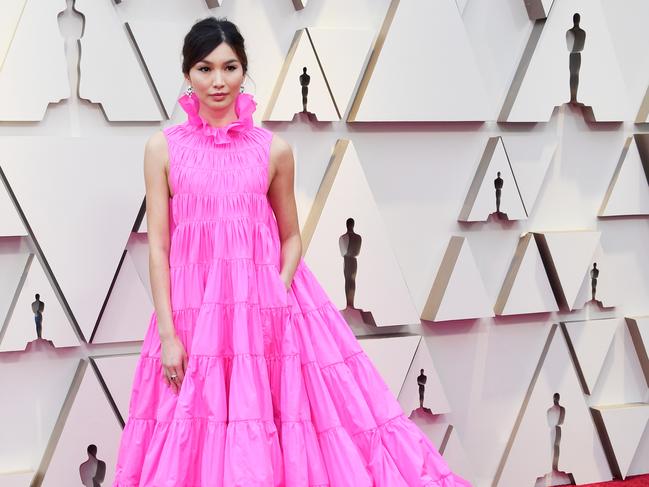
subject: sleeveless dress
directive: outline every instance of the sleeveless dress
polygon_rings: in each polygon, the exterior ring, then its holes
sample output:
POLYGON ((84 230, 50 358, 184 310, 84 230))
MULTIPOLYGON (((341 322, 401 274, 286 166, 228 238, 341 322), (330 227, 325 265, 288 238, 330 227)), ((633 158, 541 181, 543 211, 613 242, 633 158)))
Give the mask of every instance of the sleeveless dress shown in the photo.
POLYGON ((198 97, 185 94, 178 101, 188 115, 187 121, 164 129, 169 155, 169 178, 173 196, 169 201, 170 241, 169 261, 172 315, 175 329, 187 352, 188 363, 181 389, 176 395, 164 381, 160 357, 161 350, 155 312, 151 317, 134 374, 127 421, 122 433, 113 487, 272 487, 340 487, 471 486, 467 481, 453 473, 425 434, 406 416, 342 316, 301 258, 288 291, 280 276, 280 242, 276 219, 267 197, 269 152, 273 132, 252 122, 256 104, 250 93, 239 94, 234 105, 238 119, 223 127, 212 127, 198 113, 198 97))

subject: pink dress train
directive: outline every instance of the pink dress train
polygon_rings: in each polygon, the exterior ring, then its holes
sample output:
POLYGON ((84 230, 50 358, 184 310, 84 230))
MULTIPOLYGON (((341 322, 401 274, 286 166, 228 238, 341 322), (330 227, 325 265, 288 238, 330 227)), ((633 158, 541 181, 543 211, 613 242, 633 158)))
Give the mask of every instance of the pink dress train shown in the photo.
POLYGON ((179 102, 188 115, 188 121, 164 129, 169 148, 170 184, 175 195, 169 201, 171 242, 169 255, 172 310, 175 329, 188 354, 188 368, 179 394, 173 393, 162 377, 160 346, 155 311, 151 317, 134 376, 128 416, 121 439, 113 487, 258 487, 275 486, 298 487, 399 487, 403 486, 468 487, 470 483, 453 473, 425 434, 407 417, 341 315, 302 259, 287 292, 280 276, 280 246, 276 219, 267 198, 269 150, 273 132, 252 122, 256 104, 251 95, 243 93, 236 98, 237 120, 223 127, 213 127, 200 117, 196 97, 181 96, 179 102))

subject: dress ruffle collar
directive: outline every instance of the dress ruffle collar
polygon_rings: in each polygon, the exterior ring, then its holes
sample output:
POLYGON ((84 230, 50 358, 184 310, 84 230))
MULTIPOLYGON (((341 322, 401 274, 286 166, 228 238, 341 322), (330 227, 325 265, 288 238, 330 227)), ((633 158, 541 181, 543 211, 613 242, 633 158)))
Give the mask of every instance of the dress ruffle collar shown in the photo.
POLYGON ((227 125, 220 127, 211 126, 199 113, 200 101, 196 94, 189 95, 185 92, 178 100, 178 102, 188 116, 187 122, 190 127, 206 136, 213 138, 216 143, 225 143, 230 141, 233 135, 248 130, 254 126, 252 115, 255 112, 257 104, 252 95, 248 93, 239 93, 235 101, 235 112, 238 118, 227 125))

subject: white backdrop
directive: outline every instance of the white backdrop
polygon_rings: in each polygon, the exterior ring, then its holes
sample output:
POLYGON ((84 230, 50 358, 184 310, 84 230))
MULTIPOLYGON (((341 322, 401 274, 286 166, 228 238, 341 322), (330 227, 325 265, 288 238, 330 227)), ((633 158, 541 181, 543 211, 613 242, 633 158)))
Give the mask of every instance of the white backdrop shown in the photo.
MULTIPOLYGON (((82 330, 88 342, 96 325, 102 344, 87 343, 43 353, 11 351, 0 352, 0 383, 6 399, 1 405, 0 473, 52 471, 43 483, 55 486, 60 464, 77 473, 86 451, 62 451, 83 417, 72 404, 102 404, 88 414, 104 421, 99 457, 106 461, 111 481, 114 438, 120 426, 116 411, 126 415, 123 396, 129 381, 110 381, 88 366, 83 387, 68 397, 79 359, 124 354, 124 377, 141 342, 106 339, 117 320, 131 319, 144 331, 151 303, 142 298, 139 306, 122 306, 130 288, 145 299, 148 285, 140 237, 129 234, 144 195, 141 168, 144 141, 157 128, 185 120, 185 114, 177 105, 168 121, 138 58, 121 73, 110 67, 111 46, 133 46, 123 23, 137 24, 142 46, 164 33, 150 26, 171 23, 178 43, 193 21, 206 15, 225 16, 238 24, 246 40, 251 78, 244 85, 260 103, 254 118, 292 143, 296 162, 296 190, 301 225, 305 222, 338 139, 351 139, 415 309, 423 311, 451 235, 466 237, 489 299, 495 304, 521 234, 528 232, 598 230, 608 266, 601 275, 616 284, 617 307, 604 310, 592 305, 580 310, 440 322, 405 323, 377 330, 379 334, 407 331, 423 335, 449 407, 442 419, 454 428, 445 454, 454 469, 478 486, 501 485, 530 485, 551 468, 548 423, 515 429, 517 415, 552 406, 551 396, 521 412, 531 384, 552 326, 558 322, 619 318, 602 361, 587 357, 577 359, 602 369, 589 396, 573 389, 565 396, 566 429, 572 417, 585 426, 579 439, 594 438, 588 458, 600 459, 601 446, 592 417, 579 413, 580 400, 590 407, 649 402, 649 389, 624 318, 649 315, 649 228, 646 215, 602 219, 597 216, 628 136, 649 132, 647 123, 633 123, 649 85, 649 58, 644 37, 649 21, 649 7, 643 0, 597 1, 605 19, 606 34, 629 107, 620 122, 585 122, 582 111, 572 106, 542 107, 553 112, 549 122, 496 122, 534 27, 521 0, 432 0, 419 16, 408 16, 419 8, 414 1, 362 0, 310 0, 305 9, 296 11, 291 0, 227 0, 210 12, 203 0, 124 0, 117 7, 108 0, 86 0, 76 8, 95 3, 113 10, 124 38, 119 43, 87 35, 102 47, 81 73, 82 81, 102 93, 107 107, 78 98, 77 48, 74 39, 81 19, 67 10, 58 21, 66 41, 52 37, 34 40, 39 46, 59 42, 65 49, 71 96, 60 101, 61 83, 49 84, 47 68, 35 60, 18 70, 7 63, 0 68, 0 77, 24 88, 20 97, 43 97, 44 118, 34 121, 32 104, 23 121, 5 119, 0 122, 0 167, 32 230, 16 232, 17 212, 5 186, 0 184, 0 321, 5 338, 11 325, 33 330, 33 323, 11 322, 14 304, 33 299, 33 290, 20 286, 37 266, 24 267, 28 252, 47 259, 46 273, 52 287, 50 307, 58 295, 69 330, 82 330), (412 22, 408 39, 387 38, 377 62, 368 52, 350 65, 330 55, 331 76, 352 73, 356 96, 363 92, 360 114, 378 121, 313 123, 301 121, 262 122, 297 29, 362 29, 375 45, 391 4, 398 7, 391 25, 396 33, 412 22), (502 135, 510 161, 531 161, 549 145, 557 144, 546 174, 534 175, 540 190, 526 220, 461 223, 457 219, 489 138, 502 135), (510 465, 518 450, 541 442, 548 457, 541 472, 510 465), (472 96, 438 91, 453 89, 453 77, 470 71, 481 76, 479 107, 472 96), (447 106, 437 112, 431 90, 439 97, 458 100, 457 113, 467 114, 468 123, 451 117, 447 106), (131 279, 116 279, 123 250, 140 258, 129 264, 131 279), (137 90, 101 89, 123 76, 137 80, 137 90), (117 110, 124 105, 134 108, 125 120, 108 120, 110 106, 117 110), (451 23, 430 17, 438 11, 450 12, 448 2, 458 9, 451 23), (108 382, 105 388, 93 385, 100 375, 108 382), (131 96, 147 111, 138 112, 131 96), (104 306, 109 319, 99 319, 104 306)), ((613 449, 629 475, 649 472, 649 430, 644 419, 632 414, 609 424, 613 449), (638 430, 638 447, 616 439, 638 430)), ((173 72, 168 64, 177 62, 176 80, 165 78, 164 94, 182 84, 179 53, 169 52, 169 39, 164 42, 167 55, 143 55, 157 73, 173 72)), ((566 375, 576 374, 563 342, 552 349, 566 375)), ((556 11, 581 7, 595 0, 554 0, 556 11)), ((610 480, 612 474, 606 467, 581 476, 580 481, 610 480)), ((568 69, 568 50, 559 63, 551 55, 547 70, 568 69)), ((587 32, 586 49, 597 35, 583 15, 582 28, 587 32)), ((383 370, 402 360, 376 354, 383 370)), ((26 485, 24 476, 4 476, 7 485, 26 485)), ((9 40, 0 39, 0 54, 15 48, 9 40)), ((584 465, 560 464, 561 470, 580 472, 584 465)), ((560 19, 565 31, 572 26, 572 18, 560 19)), ((553 340, 566 340, 558 328, 553 340)), ((561 451, 570 456, 570 439, 561 451)), ((93 26, 88 5, 87 29, 93 26)))

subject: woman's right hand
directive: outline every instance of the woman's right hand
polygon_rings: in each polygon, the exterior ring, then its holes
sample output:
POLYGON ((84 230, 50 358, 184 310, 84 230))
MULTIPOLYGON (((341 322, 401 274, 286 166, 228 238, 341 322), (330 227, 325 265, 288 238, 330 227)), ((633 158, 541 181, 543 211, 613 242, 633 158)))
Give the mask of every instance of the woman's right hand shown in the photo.
POLYGON ((176 334, 168 338, 161 340, 161 356, 163 375, 167 385, 171 387, 173 392, 179 393, 187 366, 187 355, 183 345, 176 334), (175 375, 175 379, 170 378, 175 375))

